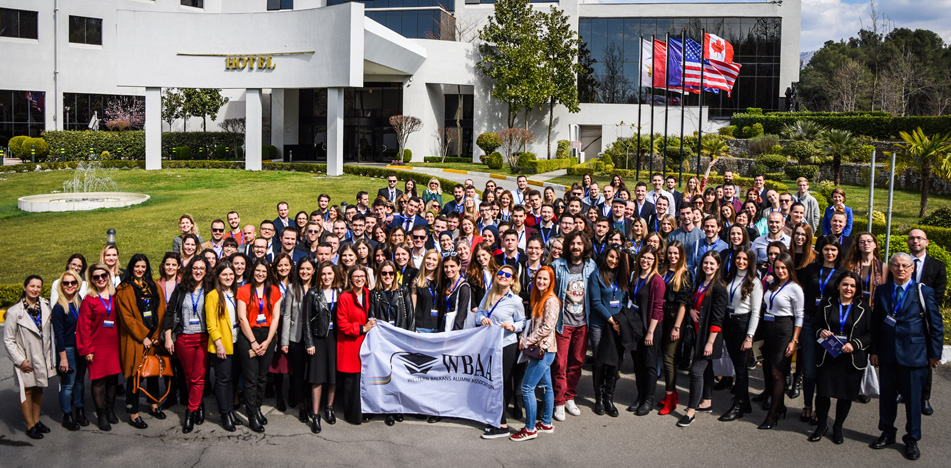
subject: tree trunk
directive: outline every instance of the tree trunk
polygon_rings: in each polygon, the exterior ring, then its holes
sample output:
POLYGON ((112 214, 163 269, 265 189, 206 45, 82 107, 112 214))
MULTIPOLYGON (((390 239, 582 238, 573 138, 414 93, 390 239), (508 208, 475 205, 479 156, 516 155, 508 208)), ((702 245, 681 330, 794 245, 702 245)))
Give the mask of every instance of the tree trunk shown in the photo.
POLYGON ((203 120, 202 132, 207 132, 207 127, 206 116, 202 115, 203 120))
POLYGON ((463 112, 463 99, 461 91, 461 85, 457 85, 457 104, 456 119, 457 139, 456 144, 457 152, 457 157, 462 157, 462 137, 461 116, 463 112))
POLYGON ((554 98, 551 98, 550 102, 549 111, 548 133, 547 140, 547 159, 552 159, 551 150, 551 137, 553 121, 553 110, 555 103, 554 98))
POLYGON ((841 159, 841 155, 837 154, 833 154, 833 176, 834 182, 836 186, 840 185, 840 179, 841 159))
POLYGON ((921 178, 922 186, 921 205, 919 213, 919 217, 925 217, 927 209, 929 191, 930 181, 931 162, 927 159, 923 158, 921 166, 921 178))

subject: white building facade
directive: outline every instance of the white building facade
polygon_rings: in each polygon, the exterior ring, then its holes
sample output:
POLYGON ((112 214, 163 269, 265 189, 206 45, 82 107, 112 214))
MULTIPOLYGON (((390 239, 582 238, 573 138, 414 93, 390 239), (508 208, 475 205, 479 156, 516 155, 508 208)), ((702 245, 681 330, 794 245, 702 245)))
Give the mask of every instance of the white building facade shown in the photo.
MULTIPOLYGON (((9 137, 51 130, 81 130, 115 96, 146 96, 147 151, 156 152, 156 134, 163 130, 200 130, 201 119, 177 120, 171 128, 161 120, 159 94, 164 87, 223 88, 230 100, 216 120, 247 116, 249 168, 260 159, 260 145, 274 144, 285 161, 329 161, 332 167, 351 161, 390 161, 397 156, 397 140, 387 118, 398 113, 421 118, 424 128, 411 136, 407 145, 416 160, 440 153, 440 129, 462 127, 459 147, 449 150, 477 158, 481 152, 474 143, 480 133, 504 129, 508 109, 491 97, 492 83, 478 72, 477 32, 493 12, 493 0, 185 0, 0 0, 0 54, 6 66, 0 68, 0 135, 9 137)), ((639 118, 645 134, 653 118, 654 131, 680 134, 680 98, 640 86, 640 39, 679 37, 682 31, 699 42, 701 30, 731 41, 742 69, 732 95, 705 93, 701 119, 696 95, 686 98, 684 133, 715 130, 718 124, 710 121, 754 106, 768 111, 785 110, 784 92, 799 79, 800 0, 717 3, 599 3, 593 0, 564 0, 548 2, 533 1, 534 8, 562 8, 584 43, 580 61, 593 72, 579 79, 580 112, 572 114, 556 106, 551 141, 570 140, 590 158, 618 138, 631 135, 639 118)), ((547 152, 548 108, 530 112, 527 125, 539 138, 531 149, 542 159, 547 152)), ((208 131, 218 131, 217 122, 208 122, 208 131)))

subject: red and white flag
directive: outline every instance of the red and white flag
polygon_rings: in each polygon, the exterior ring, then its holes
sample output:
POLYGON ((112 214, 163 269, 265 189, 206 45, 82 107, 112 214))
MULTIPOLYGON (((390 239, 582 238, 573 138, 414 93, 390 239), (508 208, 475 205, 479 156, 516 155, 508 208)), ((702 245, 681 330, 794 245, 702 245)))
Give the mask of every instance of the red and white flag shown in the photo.
POLYGON ((703 58, 713 60, 729 63, 733 62, 734 53, 733 46, 727 41, 715 35, 707 33, 705 35, 706 49, 703 58))

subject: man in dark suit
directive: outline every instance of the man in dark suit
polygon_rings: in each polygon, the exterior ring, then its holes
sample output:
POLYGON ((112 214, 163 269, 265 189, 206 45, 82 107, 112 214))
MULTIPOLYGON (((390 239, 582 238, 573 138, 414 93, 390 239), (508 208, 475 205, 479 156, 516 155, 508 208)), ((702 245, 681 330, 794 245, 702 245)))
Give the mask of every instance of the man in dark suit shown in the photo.
POLYGON ((299 249, 300 246, 298 242, 298 232, 294 229, 285 229, 280 236, 281 247, 266 255, 267 261, 272 262, 279 253, 284 253, 290 256, 293 265, 295 265, 299 260, 308 256, 308 252, 299 249))
POLYGON ((377 196, 382 197, 387 200, 395 204, 398 197, 404 193, 395 187, 398 181, 396 174, 388 174, 387 179, 388 187, 379 189, 377 196))
POLYGON ((869 351, 871 364, 880 367, 880 379, 879 428, 883 434, 869 445, 874 449, 882 449, 894 443, 898 431, 894 424, 898 410, 897 394, 904 396, 906 413, 906 434, 903 438, 906 458, 914 460, 921 456, 916 442, 921 439, 921 394, 929 369, 939 365, 943 346, 943 325, 935 295, 935 290, 929 286, 915 282, 912 276, 914 266, 912 257, 905 253, 896 253, 889 261, 890 280, 876 289, 872 321, 872 340, 869 351))
POLYGON ((427 225, 426 219, 416 214, 422 205, 422 200, 418 197, 413 197, 408 201, 404 207, 404 215, 394 215, 388 229, 392 229, 398 226, 403 227, 408 234, 415 225, 427 225))
POLYGON ((635 197, 633 201, 635 202, 635 216, 646 220, 655 212, 655 208, 654 204, 646 200, 646 196, 648 191, 646 184, 643 182, 638 182, 635 188, 635 197))
MULTIPOLYGON (((915 229, 909 232, 908 245, 914 263, 912 279, 919 283, 927 285, 934 289, 937 302, 941 304, 944 300, 947 284, 947 267, 941 260, 927 256, 926 251, 929 241, 925 232, 919 229, 915 229)), ((933 380, 933 371, 929 368, 928 376, 922 390, 922 414, 931 416, 934 411, 930 403, 930 399, 933 380)))
POLYGON ((661 222, 661 218, 667 213, 669 201, 666 198, 662 197, 657 199, 657 204, 651 207, 655 209, 649 216, 645 212, 644 215, 648 228, 648 232, 657 232, 660 230, 661 222))
POLYGON ((627 201, 619 198, 614 198, 612 201, 611 216, 610 221, 613 228, 619 229, 622 233, 625 239, 631 239, 631 228, 634 222, 632 219, 625 217, 627 201))
POLYGON ((282 232, 286 227, 290 227, 294 221, 288 218, 289 210, 289 205, 283 201, 278 203, 277 208, 278 214, 279 216, 272 221, 275 229, 275 236, 279 238, 282 232))
POLYGON ((679 209, 679 208, 683 201, 683 193, 679 192, 675 188, 678 182, 676 177, 672 175, 668 175, 666 179, 666 184, 668 192, 671 193, 674 198, 675 205, 674 209, 679 209))

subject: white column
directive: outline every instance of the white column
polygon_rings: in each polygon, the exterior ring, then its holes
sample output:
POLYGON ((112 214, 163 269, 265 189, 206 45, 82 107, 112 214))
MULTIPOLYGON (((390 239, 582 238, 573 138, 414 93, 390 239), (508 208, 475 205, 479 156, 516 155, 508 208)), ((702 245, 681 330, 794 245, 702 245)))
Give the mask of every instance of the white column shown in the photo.
POLYGON ((262 137, 263 121, 261 89, 246 89, 246 129, 245 142, 246 170, 258 171, 262 169, 262 137))
POLYGON ((145 94, 145 121, 144 126, 146 139, 145 144, 145 148, 146 170, 160 170, 162 167, 162 143, 161 88, 153 87, 147 87, 145 94))
POLYGON ((331 176, 338 176, 343 174, 343 136, 344 124, 343 120, 344 112, 344 93, 343 88, 328 88, 327 108, 327 173, 331 176))
POLYGON ((275 146, 282 157, 283 161, 287 162, 288 158, 284 149, 285 141, 285 115, 284 111, 285 107, 285 89, 271 89, 271 96, 270 104, 271 112, 271 145, 275 146))

